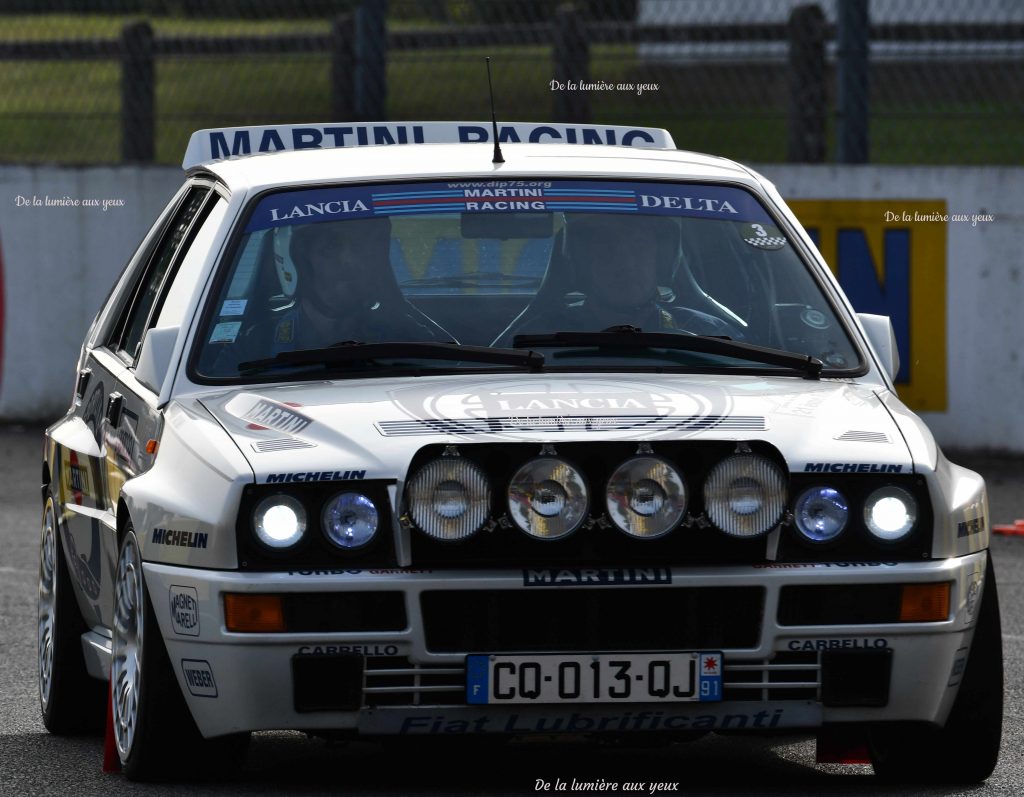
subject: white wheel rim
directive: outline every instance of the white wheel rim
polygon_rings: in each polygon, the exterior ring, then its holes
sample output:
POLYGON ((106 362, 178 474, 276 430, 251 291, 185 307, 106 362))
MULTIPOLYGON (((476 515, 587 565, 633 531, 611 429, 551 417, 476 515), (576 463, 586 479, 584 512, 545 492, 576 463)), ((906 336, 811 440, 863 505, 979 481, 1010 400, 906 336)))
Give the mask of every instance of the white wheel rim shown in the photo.
POLYGON ((49 705, 53 674, 55 618, 57 595, 56 562, 56 540, 55 515, 52 501, 47 501, 43 517, 40 551, 40 563, 38 593, 38 679, 41 704, 45 710, 49 705))
POLYGON ((140 557, 134 534, 129 536, 119 559, 115 588, 115 606, 113 636, 112 689, 112 708, 115 739, 120 759, 124 761, 131 750, 138 725, 139 697, 140 693, 144 620, 143 586, 140 557))

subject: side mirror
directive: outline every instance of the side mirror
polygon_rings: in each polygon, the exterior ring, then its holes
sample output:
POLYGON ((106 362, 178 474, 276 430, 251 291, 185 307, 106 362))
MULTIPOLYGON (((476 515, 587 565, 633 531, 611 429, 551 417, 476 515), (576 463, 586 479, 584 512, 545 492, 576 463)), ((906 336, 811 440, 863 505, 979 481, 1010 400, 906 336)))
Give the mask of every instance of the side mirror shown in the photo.
POLYGON ((858 317, 881 365, 886 371, 894 382, 900 366, 899 354, 893 328, 889 317, 880 315, 857 313, 858 317))
POLYGON ((141 352, 135 365, 135 376, 137 380, 155 393, 160 394, 171 364, 171 358, 178 337, 179 327, 171 327, 153 328, 148 330, 143 340, 141 352))

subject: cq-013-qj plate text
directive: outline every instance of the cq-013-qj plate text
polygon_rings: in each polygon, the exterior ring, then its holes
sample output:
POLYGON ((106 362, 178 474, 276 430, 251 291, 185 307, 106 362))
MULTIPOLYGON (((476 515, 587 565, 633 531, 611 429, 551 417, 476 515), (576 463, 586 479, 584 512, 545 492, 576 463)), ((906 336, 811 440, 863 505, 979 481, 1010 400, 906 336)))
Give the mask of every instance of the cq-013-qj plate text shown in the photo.
POLYGON ((721 680, 722 658, 720 652, 678 652, 674 653, 551 655, 471 655, 467 657, 467 703, 474 704, 627 703, 721 701, 721 680))

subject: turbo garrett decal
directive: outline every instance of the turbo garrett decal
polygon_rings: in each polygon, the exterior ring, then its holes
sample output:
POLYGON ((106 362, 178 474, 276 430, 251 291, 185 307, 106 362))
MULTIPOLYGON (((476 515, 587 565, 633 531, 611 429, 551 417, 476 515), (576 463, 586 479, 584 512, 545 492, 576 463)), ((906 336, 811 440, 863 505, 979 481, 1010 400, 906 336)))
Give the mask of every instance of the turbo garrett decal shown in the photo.
POLYGON ((563 569, 523 570, 524 586, 573 586, 635 584, 667 584, 672 582, 671 571, 667 568, 640 568, 636 569, 620 568, 595 568, 591 569, 563 569))

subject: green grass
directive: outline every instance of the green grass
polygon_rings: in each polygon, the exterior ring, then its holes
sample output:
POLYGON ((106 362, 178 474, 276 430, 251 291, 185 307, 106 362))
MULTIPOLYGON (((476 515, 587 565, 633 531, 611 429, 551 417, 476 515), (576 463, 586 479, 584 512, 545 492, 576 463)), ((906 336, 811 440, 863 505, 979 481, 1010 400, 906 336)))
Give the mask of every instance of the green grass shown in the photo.
MULTIPOLYGON (((711 152, 746 161, 773 162, 786 160, 788 87, 783 69, 742 66, 680 68, 642 62, 632 46, 592 46, 589 79, 613 84, 655 82, 661 88, 640 95, 626 90, 592 93, 591 118, 602 123, 668 127, 680 148, 711 152)), ((331 120, 330 59, 326 53, 283 56, 222 56, 164 57, 156 59, 157 162, 179 164, 190 133, 204 127, 331 120)), ((121 158, 121 67, 117 61, 0 62, 0 162, 117 163, 121 158)), ((986 86, 976 92, 943 79, 923 87, 912 71, 882 80, 871 128, 871 158, 878 163, 987 163, 1018 164, 1024 162, 1024 128, 1020 98, 986 82, 983 69, 971 83, 986 86)), ((555 119, 551 47, 532 47, 393 52, 388 63, 387 117, 397 120, 486 119, 489 112, 483 57, 491 55, 498 116, 509 121, 555 119)), ((2 18, 1 41, 77 38, 116 38, 130 17, 107 15, 27 15, 2 18)), ((320 20, 199 20, 157 18, 150 20, 157 35, 266 35, 289 32, 326 33, 330 23, 320 20)), ((834 148, 834 126, 830 118, 827 139, 834 148)), ((407 28, 427 26, 415 21, 396 25, 407 28)))
POLYGON ((34 14, 3 16, 0 28, 0 41, 32 41, 58 39, 106 39, 117 38, 126 24, 137 21, 149 21, 156 35, 201 35, 218 36, 239 34, 264 35, 279 33, 322 32, 329 30, 329 23, 324 20, 284 20, 194 19, 93 14, 34 14))

